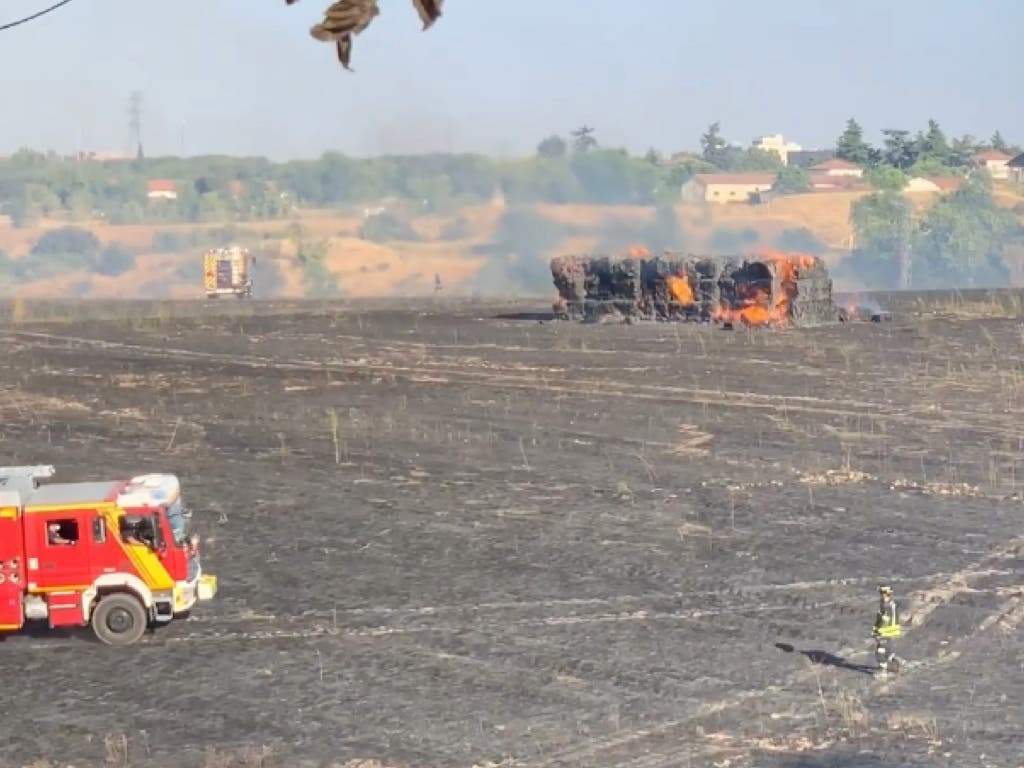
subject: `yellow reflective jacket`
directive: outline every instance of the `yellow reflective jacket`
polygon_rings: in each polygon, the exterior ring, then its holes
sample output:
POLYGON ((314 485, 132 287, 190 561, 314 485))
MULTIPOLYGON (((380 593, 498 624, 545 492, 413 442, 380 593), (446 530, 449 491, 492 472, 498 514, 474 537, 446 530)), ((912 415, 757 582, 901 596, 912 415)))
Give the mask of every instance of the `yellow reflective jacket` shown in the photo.
POLYGON ((880 606, 876 619, 873 631, 873 636, 883 638, 893 638, 901 636, 901 629, 898 617, 896 604, 894 600, 891 600, 888 606, 880 606))

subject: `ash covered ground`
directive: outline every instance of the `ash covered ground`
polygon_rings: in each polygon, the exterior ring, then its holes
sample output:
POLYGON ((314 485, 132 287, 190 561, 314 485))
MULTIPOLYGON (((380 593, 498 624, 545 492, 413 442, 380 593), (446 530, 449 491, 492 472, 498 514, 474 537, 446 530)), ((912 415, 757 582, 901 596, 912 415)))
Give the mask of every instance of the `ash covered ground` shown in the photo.
POLYGON ((770 332, 667 324, 593 325, 537 322, 529 307, 425 302, 421 306, 275 304, 43 307, 51 322, 4 321, 0 330, 3 463, 53 463, 61 480, 111 478, 146 471, 178 472, 205 544, 205 567, 221 578, 218 599, 127 651, 98 646, 87 633, 19 635, 0 643, 5 718, 0 725, 0 764, 181 766, 239 759, 246 765, 317 766, 371 759, 389 767, 500 765, 647 768, 678 766, 1019 766, 1024 760, 1024 548, 1024 332, 1019 295, 992 299, 906 298, 892 322, 770 332), (884 680, 859 668, 871 662, 869 635, 879 580, 892 580, 911 623, 897 649, 912 666, 884 680))

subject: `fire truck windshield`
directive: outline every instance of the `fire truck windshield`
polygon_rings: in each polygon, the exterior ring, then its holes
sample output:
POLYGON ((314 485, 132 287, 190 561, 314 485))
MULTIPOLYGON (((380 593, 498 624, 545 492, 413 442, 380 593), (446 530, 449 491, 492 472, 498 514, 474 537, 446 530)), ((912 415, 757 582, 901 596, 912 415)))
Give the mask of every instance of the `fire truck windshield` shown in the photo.
POLYGON ((181 500, 180 496, 173 504, 169 505, 166 509, 166 515, 171 531, 175 546, 179 547, 184 546, 187 540, 185 522, 181 500))

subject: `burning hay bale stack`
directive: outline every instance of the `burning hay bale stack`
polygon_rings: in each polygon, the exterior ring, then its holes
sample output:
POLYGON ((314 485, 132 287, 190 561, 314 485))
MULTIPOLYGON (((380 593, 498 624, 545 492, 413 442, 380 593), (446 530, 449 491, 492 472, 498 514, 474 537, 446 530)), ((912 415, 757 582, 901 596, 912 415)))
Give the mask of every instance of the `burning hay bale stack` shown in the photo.
POLYGON ((640 313, 646 317, 673 319, 695 320, 700 312, 701 306, 697 299, 693 286, 699 282, 692 260, 683 255, 666 253, 662 256, 652 258, 645 261, 641 269, 641 280, 643 291, 643 297, 640 306, 640 313))
POLYGON ((558 306, 562 317, 593 320, 607 314, 647 320, 717 322, 730 327, 738 322, 749 326, 810 325, 838 321, 840 311, 832 302, 832 281, 821 258, 801 254, 786 254, 764 251, 752 257, 714 257, 668 253, 655 257, 640 256, 635 250, 625 258, 572 256, 552 259, 551 268, 559 294, 558 306))

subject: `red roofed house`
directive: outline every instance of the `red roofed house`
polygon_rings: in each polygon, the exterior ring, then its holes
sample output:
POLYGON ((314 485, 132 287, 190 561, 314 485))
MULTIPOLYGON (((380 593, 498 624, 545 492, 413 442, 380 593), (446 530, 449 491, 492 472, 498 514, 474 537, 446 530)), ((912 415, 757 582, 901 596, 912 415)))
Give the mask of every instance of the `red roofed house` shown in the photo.
POLYGON ((174 182, 166 179, 152 179, 147 182, 147 197, 150 199, 168 199, 172 200, 177 199, 178 196, 174 182))
POLYGON ((850 177, 861 178, 864 173, 863 169, 857 165, 848 161, 837 158, 833 158, 814 165, 809 169, 813 175, 823 175, 833 177, 850 177))
POLYGON ((752 196, 771 190, 776 180, 776 173, 706 173, 696 174, 681 186, 681 198, 683 202, 698 203, 705 202, 709 203, 750 202, 752 196))
POLYGON ((1006 153, 996 150, 988 150, 975 155, 974 159, 977 165, 986 169, 993 179, 999 179, 1004 180, 1009 178, 1009 171, 1008 164, 1012 157, 1006 153))

